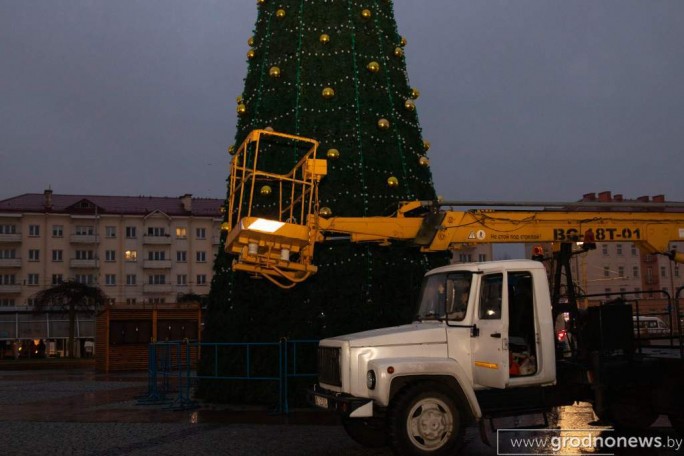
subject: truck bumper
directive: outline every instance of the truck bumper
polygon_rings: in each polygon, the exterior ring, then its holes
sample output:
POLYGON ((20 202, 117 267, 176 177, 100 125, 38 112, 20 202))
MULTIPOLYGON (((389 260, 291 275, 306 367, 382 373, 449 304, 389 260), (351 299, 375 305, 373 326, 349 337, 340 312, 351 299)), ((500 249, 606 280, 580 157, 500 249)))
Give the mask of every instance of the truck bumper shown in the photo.
POLYGON ((373 400, 366 398, 360 398, 342 393, 338 393, 323 389, 316 385, 307 390, 307 402, 315 407, 336 412, 344 416, 355 418, 368 417, 373 417, 373 400))

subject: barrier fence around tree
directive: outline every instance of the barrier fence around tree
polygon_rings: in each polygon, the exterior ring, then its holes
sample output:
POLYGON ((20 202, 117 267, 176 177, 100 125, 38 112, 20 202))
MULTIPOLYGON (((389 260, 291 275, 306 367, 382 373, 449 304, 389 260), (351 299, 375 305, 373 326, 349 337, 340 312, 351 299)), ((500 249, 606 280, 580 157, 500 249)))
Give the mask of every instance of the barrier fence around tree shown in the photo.
POLYGON ((192 397, 193 388, 197 380, 240 381, 272 383, 277 394, 277 403, 274 408, 275 413, 285 414, 289 413, 290 400, 289 383, 291 379, 316 378, 315 361, 318 340, 289 340, 284 338, 277 342, 255 342, 213 343, 188 340, 153 342, 148 345, 148 385, 146 394, 137 399, 139 405, 163 405, 172 410, 186 410, 198 407, 198 403, 192 397), (255 366, 255 362, 267 360, 266 366, 255 366), (201 373, 197 369, 201 359, 204 363, 204 368, 201 373))

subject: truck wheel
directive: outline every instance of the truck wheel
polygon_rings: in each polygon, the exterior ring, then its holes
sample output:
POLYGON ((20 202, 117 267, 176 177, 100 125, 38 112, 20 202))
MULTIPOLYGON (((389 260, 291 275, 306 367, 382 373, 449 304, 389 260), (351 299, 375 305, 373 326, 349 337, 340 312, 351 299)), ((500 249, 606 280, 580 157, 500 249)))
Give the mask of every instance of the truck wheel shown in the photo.
POLYGON ((342 423, 344 428, 348 435, 355 441, 365 447, 372 448, 379 448, 387 446, 387 436, 385 422, 383 419, 373 418, 356 418, 342 417, 342 423))
POLYGON ((398 395, 393 406, 389 412, 389 436, 390 442, 395 452, 401 455, 449 455, 454 454, 463 437, 464 429, 464 414, 460 405, 452 396, 445 387, 435 383, 420 383, 407 388, 398 395))

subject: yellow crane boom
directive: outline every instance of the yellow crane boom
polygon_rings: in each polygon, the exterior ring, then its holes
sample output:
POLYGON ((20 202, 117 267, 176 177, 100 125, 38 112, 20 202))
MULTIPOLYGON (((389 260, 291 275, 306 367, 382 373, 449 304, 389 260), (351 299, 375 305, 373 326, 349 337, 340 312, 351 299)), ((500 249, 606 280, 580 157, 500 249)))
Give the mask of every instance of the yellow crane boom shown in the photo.
POLYGON ((223 227, 227 232, 225 250, 237 256, 232 268, 265 277, 281 287, 288 288, 306 279, 318 269, 312 262, 316 242, 324 242, 328 235, 347 235, 351 242, 373 242, 387 245, 399 241, 407 242, 427 253, 459 248, 465 244, 496 243, 557 243, 633 242, 646 253, 667 255, 675 261, 684 263, 684 254, 670 249, 671 242, 684 241, 684 203, 645 203, 637 202, 588 204, 584 203, 444 203, 415 201, 400 203, 397 213, 388 217, 323 217, 319 208, 317 186, 326 171, 325 160, 316 159, 317 141, 280 133, 257 130, 249 135, 233 159, 228 221, 223 227), (309 148, 291 172, 281 175, 259 171, 257 164, 262 137, 305 143, 309 148), (254 214, 252 201, 256 188, 265 182, 277 186, 278 210, 264 216, 254 214), (462 210, 442 210, 446 206, 482 206, 486 204, 506 209, 466 208, 462 210), (525 206, 536 208, 514 209, 505 206, 525 206))

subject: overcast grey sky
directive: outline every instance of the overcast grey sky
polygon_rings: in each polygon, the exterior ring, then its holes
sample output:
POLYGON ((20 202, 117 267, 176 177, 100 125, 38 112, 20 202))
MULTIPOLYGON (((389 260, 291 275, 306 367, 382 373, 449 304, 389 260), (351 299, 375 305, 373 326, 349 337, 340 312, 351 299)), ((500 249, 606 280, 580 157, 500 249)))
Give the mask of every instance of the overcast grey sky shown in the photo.
MULTIPOLYGON (((406 50, 410 83, 421 91, 418 111, 425 138, 432 142, 431 163, 438 193, 449 199, 576 201, 583 193, 609 190, 631 197, 664 193, 670 200, 684 201, 684 184, 681 177, 684 142, 684 0, 394 0, 399 32, 409 40, 406 50)), ((256 0, 0 0, 0 199, 24 193, 41 192, 49 186, 57 193, 177 196, 186 193, 207 197, 224 197, 229 157, 225 150, 233 140, 236 125, 235 98, 241 92, 246 69, 245 55, 256 17, 256 0)))

